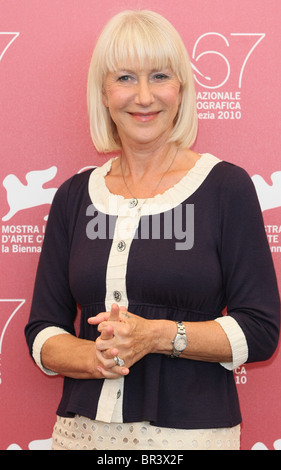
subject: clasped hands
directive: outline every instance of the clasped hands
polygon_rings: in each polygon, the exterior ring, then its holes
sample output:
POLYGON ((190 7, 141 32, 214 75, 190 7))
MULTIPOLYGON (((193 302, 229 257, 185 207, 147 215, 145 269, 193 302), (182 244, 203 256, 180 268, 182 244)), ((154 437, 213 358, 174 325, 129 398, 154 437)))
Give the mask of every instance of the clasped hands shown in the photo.
POLYGON ((100 334, 96 341, 96 355, 98 363, 97 368, 104 378, 111 379, 115 379, 121 376, 128 375, 130 367, 145 355, 151 352, 151 347, 148 333, 149 329, 148 327, 150 320, 148 320, 128 312, 126 308, 113 304, 110 312, 103 312, 94 317, 88 318, 88 323, 92 325, 98 325, 98 330, 100 334), (124 362, 123 366, 117 365, 114 359, 118 355, 124 362))

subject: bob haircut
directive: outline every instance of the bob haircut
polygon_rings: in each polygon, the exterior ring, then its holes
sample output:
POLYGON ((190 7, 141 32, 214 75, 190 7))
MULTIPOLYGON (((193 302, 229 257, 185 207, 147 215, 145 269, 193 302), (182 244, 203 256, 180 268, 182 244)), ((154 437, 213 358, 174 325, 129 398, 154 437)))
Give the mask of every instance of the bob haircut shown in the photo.
POLYGON ((153 69, 159 70, 170 67, 177 77, 181 85, 182 99, 169 140, 169 142, 176 142, 180 148, 188 148, 192 146, 196 139, 198 123, 195 88, 192 67, 184 44, 179 34, 169 21, 157 13, 145 10, 135 11, 128 10, 118 14, 109 21, 101 33, 94 50, 89 69, 87 91, 87 97, 91 136, 96 149, 100 152, 105 153, 121 150, 121 143, 114 123, 107 108, 103 104, 102 96, 104 80, 108 72, 113 72, 119 69, 126 69, 128 65, 137 62, 141 67, 149 63, 153 69))

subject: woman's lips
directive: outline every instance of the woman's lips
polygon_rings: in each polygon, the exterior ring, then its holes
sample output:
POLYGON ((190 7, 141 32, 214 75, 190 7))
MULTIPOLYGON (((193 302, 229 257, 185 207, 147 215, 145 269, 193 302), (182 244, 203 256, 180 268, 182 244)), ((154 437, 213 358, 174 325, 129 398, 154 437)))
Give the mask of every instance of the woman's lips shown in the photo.
POLYGON ((134 119, 140 122, 149 122, 153 120, 158 116, 159 112, 155 112, 143 113, 138 112, 134 113, 129 113, 134 119))

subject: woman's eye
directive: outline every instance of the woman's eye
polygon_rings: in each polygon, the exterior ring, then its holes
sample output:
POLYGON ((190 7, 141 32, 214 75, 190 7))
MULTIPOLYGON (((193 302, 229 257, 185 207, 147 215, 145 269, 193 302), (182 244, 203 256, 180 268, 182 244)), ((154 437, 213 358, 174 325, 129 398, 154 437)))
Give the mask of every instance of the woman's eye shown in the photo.
POLYGON ((128 75, 122 75, 124 76, 120 76, 118 79, 118 81, 122 82, 126 82, 130 81, 131 77, 128 75))
POLYGON ((154 77, 155 79, 160 81, 163 80, 167 79, 168 77, 169 76, 163 73, 158 73, 154 75, 154 77))

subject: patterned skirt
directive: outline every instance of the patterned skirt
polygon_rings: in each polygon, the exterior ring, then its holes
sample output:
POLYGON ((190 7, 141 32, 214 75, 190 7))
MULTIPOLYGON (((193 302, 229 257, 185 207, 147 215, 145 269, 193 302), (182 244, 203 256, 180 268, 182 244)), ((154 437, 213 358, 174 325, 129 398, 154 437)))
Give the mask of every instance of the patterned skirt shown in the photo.
POLYGON ((148 422, 134 423, 107 423, 91 420, 81 416, 77 415, 73 418, 57 417, 57 421, 54 427, 52 439, 53 439, 52 450, 240 450, 240 425, 230 428, 191 430, 176 429, 153 426, 148 422))

